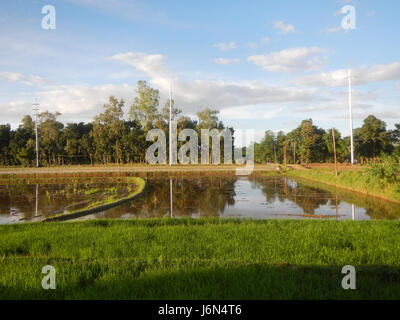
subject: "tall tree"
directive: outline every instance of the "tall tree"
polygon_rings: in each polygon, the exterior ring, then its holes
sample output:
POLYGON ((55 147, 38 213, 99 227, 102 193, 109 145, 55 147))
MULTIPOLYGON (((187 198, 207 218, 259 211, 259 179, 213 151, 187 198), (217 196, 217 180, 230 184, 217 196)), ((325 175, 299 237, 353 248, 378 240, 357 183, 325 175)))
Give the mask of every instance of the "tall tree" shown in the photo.
POLYGON ((97 160, 101 161, 104 163, 110 163, 114 161, 118 163, 123 162, 123 148, 121 142, 121 138, 125 129, 123 119, 122 121, 123 113, 123 107, 126 105, 123 99, 118 101, 114 96, 110 96, 109 103, 103 106, 105 112, 95 117, 93 124, 93 129, 91 133, 96 150, 95 155, 97 160))
POLYGON ((260 143, 255 144, 255 150, 254 152, 255 162, 259 163, 274 162, 275 158, 276 146, 276 139, 275 134, 273 131, 269 130, 267 131, 266 131, 263 138, 260 143))
POLYGON ((79 123, 68 123, 64 130, 65 145, 64 149, 68 158, 68 162, 72 164, 72 163, 76 163, 85 162, 90 159, 90 155, 87 151, 87 146, 82 146, 83 137, 88 136, 93 127, 92 124, 86 124, 81 122, 79 123))
POLYGON ((8 124, 4 125, 0 125, 0 164, 3 165, 7 165, 11 164, 11 158, 9 152, 9 147, 10 141, 12 137, 11 126, 8 124))
POLYGON ((23 119, 21 124, 15 132, 11 141, 10 142, 10 151, 14 156, 13 163, 17 165, 29 166, 34 163, 36 153, 35 148, 35 134, 34 130, 35 126, 34 122, 30 116, 26 115, 23 119))
POLYGON ((378 156, 382 152, 390 152, 391 147, 389 143, 389 137, 388 133, 386 129, 386 123, 372 115, 369 115, 364 121, 362 127, 355 130, 356 151, 360 156, 367 157, 374 157, 378 156))
POLYGON ((313 124, 312 118, 311 119, 303 120, 299 128, 300 139, 299 150, 300 155, 302 160, 307 163, 311 161, 312 157, 311 152, 313 147, 321 137, 321 135, 317 128, 313 124))
POLYGON ((218 117, 219 111, 210 109, 211 108, 206 108, 196 113, 199 120, 198 124, 198 128, 201 129, 211 129, 213 128, 222 129, 224 128, 223 123, 219 121, 218 117))
POLYGON ((40 140, 40 153, 41 163, 54 164, 62 165, 64 150, 63 131, 64 125, 56 119, 62 114, 58 112, 54 113, 50 113, 48 110, 39 114, 39 124, 38 128, 40 140))
POLYGON ((146 132, 153 126, 153 123, 157 120, 158 116, 159 94, 159 90, 151 88, 146 81, 137 81, 137 92, 138 96, 134 98, 134 101, 130 109, 129 113, 130 119, 139 121, 146 132))

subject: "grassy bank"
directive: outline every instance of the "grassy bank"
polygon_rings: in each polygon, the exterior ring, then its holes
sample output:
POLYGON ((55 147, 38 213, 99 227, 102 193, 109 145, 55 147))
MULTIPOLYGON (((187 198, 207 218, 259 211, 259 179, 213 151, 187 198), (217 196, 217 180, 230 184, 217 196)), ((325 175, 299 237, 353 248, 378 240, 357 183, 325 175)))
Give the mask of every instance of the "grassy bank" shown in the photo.
MULTIPOLYGON (((91 201, 84 207, 78 210, 68 211, 54 216, 46 217, 45 221, 59 221, 81 217, 90 214, 103 211, 119 205, 125 202, 133 199, 142 193, 144 189, 146 184, 145 180, 138 177, 127 177, 123 180, 127 183, 127 190, 125 195, 121 196, 116 193, 116 187, 110 187, 102 194, 100 199, 96 201, 91 201)), ((98 189, 94 189, 90 189, 85 192, 89 195, 99 193, 98 189)))
POLYGON ((400 203, 400 182, 394 183, 387 183, 376 178, 371 177, 363 169, 348 171, 341 171, 337 177, 336 176, 334 170, 328 169, 304 169, 302 170, 290 170, 286 172, 289 176, 305 178, 320 182, 345 188, 349 190, 366 194, 382 198, 388 200, 398 202, 400 203))
POLYGON ((83 298, 120 299, 352 299, 400 299, 400 293, 400 221, 316 221, 270 220, 266 221, 202 219, 197 220, 181 219, 150 219, 121 221, 103 220, 63 223, 30 223, 19 225, 0 226, 0 299, 79 299, 83 298), (341 268, 348 264, 355 266, 357 271, 357 290, 343 290, 341 286, 341 268), (42 267, 48 264, 53 265, 57 272, 57 289, 48 291, 41 289, 42 267))
MULTIPOLYGON (((22 176, 47 175, 83 174, 94 173, 125 173, 133 172, 137 173, 156 172, 209 172, 213 172, 217 173, 223 171, 235 172, 236 168, 243 168, 245 165, 227 164, 211 165, 213 164, 204 165, 200 164, 196 165, 192 164, 185 165, 181 164, 171 165, 173 166, 159 164, 155 165, 145 164, 138 164, 114 165, 110 164, 108 165, 75 165, 55 166, 35 168, 33 167, 0 167, 0 179, 9 179, 9 178, 22 176)), ((257 164, 254 167, 254 171, 272 171, 276 170, 277 165, 257 164)))

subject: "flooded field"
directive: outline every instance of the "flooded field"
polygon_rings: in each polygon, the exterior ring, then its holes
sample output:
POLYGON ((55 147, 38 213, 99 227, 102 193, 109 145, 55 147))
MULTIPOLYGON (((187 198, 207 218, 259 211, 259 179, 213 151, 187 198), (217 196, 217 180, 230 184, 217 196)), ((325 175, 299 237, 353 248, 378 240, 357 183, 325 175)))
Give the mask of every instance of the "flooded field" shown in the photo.
MULTIPOLYGON (((140 197, 105 211, 85 216, 79 219, 106 218, 120 218, 179 217, 201 217, 208 216, 226 218, 283 219, 352 219, 357 220, 380 219, 400 219, 400 204, 393 203, 364 195, 354 193, 332 187, 318 187, 308 181, 296 180, 285 177, 247 177, 225 176, 186 177, 169 177, 160 175, 148 178, 146 190, 140 197)), ((120 196, 125 196, 130 184, 103 181, 99 179, 97 182, 84 183, 28 184, 0 185, 0 224, 39 220, 49 216, 85 206, 92 201, 97 201, 111 191, 120 196)))

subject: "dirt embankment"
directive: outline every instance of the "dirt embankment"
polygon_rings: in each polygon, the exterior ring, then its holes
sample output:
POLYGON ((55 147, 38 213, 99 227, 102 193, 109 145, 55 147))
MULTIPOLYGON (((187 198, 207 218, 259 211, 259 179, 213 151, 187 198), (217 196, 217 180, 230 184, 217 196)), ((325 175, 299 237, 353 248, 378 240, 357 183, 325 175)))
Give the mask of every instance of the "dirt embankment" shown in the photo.
MULTIPOLYGON (((178 172, 184 172, 197 171, 201 172, 216 171, 234 171, 238 168, 244 168, 244 166, 234 165, 175 165, 171 166, 167 165, 108 165, 82 166, 79 165, 75 166, 63 166, 51 167, 29 168, 16 168, 8 167, 0 168, 0 175, 37 174, 51 174, 74 173, 85 173, 108 172, 169 172, 173 171, 178 172)), ((254 171, 273 171, 277 169, 277 165, 254 165, 254 171)))

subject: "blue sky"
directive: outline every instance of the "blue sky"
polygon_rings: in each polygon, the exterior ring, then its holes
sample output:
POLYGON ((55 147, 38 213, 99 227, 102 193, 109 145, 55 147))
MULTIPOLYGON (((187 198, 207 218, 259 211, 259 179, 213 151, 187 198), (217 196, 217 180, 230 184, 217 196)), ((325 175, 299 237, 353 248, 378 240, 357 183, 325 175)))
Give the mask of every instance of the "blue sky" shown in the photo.
POLYGON ((90 121, 100 112, 109 95, 114 95, 127 101, 127 111, 135 96, 136 82, 143 79, 160 90, 162 106, 166 102, 170 81, 172 81, 174 97, 178 106, 188 115, 193 115, 202 108, 210 106, 220 111, 220 117, 225 123, 239 129, 254 128, 259 139, 265 130, 291 130, 304 119, 312 117, 317 125, 326 128, 337 127, 345 135, 349 134, 346 68, 352 68, 353 77, 354 125, 359 126, 367 115, 374 114, 387 122, 389 128, 400 121, 400 71, 399 22, 400 2, 396 0, 265 1, 182 1, 86 0, 22 1, 1 1, 0 8, 0 123, 9 123, 16 128, 24 114, 31 114, 33 98, 38 97, 41 110, 61 111, 61 121, 90 121), (344 15, 339 12, 344 5, 352 5, 356 10, 356 29, 347 31, 340 27, 344 15), (53 5, 56 10, 56 30, 44 30, 40 24, 44 16, 41 12, 43 5, 53 5))

